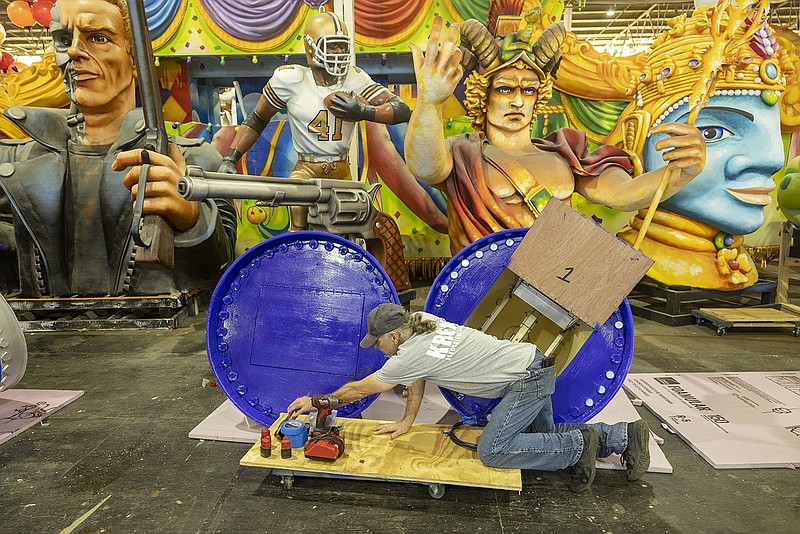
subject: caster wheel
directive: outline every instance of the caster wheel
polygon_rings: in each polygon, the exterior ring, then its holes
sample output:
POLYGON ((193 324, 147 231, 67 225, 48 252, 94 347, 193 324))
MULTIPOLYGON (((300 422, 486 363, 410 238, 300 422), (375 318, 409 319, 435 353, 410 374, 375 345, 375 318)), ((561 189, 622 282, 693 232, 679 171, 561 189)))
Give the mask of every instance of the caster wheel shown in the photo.
POLYGON ((795 327, 793 331, 794 338, 795 337, 800 337, 800 327, 795 327))
POLYGON ((435 499, 440 499, 444 496, 445 492, 445 486, 441 484, 432 484, 428 486, 428 492, 431 497, 435 499))
POLYGON ((281 481, 283 488, 283 489, 287 491, 292 490, 293 486, 293 476, 283 476, 281 477, 281 481))
POLYGON ((718 336, 722 336, 726 333, 726 329, 722 327, 718 327, 716 331, 716 333, 718 336))

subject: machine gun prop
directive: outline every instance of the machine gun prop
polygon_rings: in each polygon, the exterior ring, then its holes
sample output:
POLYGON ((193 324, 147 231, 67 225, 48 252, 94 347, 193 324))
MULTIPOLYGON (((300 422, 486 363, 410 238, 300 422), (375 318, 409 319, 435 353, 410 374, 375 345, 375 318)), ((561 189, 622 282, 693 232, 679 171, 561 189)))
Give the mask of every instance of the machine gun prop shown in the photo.
MULTIPOLYGON (((145 124, 144 136, 146 141, 144 149, 169 155, 169 141, 164 124, 162 106, 153 60, 152 46, 146 20, 143 0, 127 0, 130 20, 133 53, 137 70, 141 101, 145 124)), ((172 228, 162 217, 155 215, 141 215, 150 164, 142 164, 130 233, 137 247, 135 262, 145 267, 171 269, 174 265, 174 234, 172 228)))
POLYGON ((326 231, 349 239, 364 238, 367 249, 386 270, 396 289, 401 290, 411 288, 404 259, 402 242, 397 224, 391 216, 376 209, 374 203, 381 184, 373 184, 368 189, 364 183, 355 181, 323 179, 304 180, 208 172, 199 167, 189 165, 186 175, 178 181, 178 193, 188 201, 200 201, 206 198, 254 199, 259 206, 275 207, 282 206, 308 206, 308 223, 326 231))

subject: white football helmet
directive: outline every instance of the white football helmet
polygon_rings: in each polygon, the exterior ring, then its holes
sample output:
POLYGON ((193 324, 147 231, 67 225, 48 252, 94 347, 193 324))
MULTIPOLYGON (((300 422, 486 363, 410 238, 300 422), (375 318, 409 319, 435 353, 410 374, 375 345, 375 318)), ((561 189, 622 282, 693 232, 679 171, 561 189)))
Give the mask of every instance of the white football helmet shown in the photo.
POLYGON ((352 58, 350 38, 346 27, 339 17, 331 12, 324 12, 313 15, 308 21, 304 30, 304 45, 309 66, 323 69, 332 76, 339 78, 343 77, 347 74, 352 58))

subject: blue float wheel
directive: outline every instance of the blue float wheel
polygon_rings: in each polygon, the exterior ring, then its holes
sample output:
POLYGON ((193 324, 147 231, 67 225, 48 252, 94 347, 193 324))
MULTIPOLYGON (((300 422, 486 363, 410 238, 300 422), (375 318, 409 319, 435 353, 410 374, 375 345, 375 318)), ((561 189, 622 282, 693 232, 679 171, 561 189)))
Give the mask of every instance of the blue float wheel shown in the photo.
MULTIPOLYGON (((557 359, 563 368, 557 378, 555 392, 552 397, 555 422, 561 423, 583 423, 592 418, 606 406, 621 387, 632 362, 633 352, 633 319, 628 303, 626 299, 600 328, 593 331, 585 326, 576 333, 568 333, 567 346, 571 341, 577 352, 567 361, 562 357, 557 359)), ((527 233, 527 229, 509 229, 486 236, 468 246, 454 256, 435 279, 425 304, 425 311, 455 323, 479 327, 484 313, 479 307, 493 308, 496 295, 488 295, 497 281, 499 287, 507 279, 510 284, 514 277, 509 271, 504 270, 512 254, 527 233)), ((445 398, 463 418, 484 421, 500 399, 484 399, 442 389, 445 398)), ((550 343, 548 338, 539 348, 544 352, 550 343)), ((506 332, 490 332, 499 337, 505 337, 506 332)))
MULTIPOLYGON (((363 378, 381 368, 386 357, 374 348, 361 349, 359 343, 366 331, 366 315, 377 305, 388 302, 400 303, 395 289, 376 259, 356 244, 337 236, 321 232, 296 232, 281 235, 260 243, 238 258, 223 275, 214 292, 208 309, 206 342, 210 365, 223 392, 246 416, 269 427, 294 398, 314 393, 330 393, 345 383, 363 378)), ((374 395, 338 409, 339 416, 355 417, 378 396, 374 395)))

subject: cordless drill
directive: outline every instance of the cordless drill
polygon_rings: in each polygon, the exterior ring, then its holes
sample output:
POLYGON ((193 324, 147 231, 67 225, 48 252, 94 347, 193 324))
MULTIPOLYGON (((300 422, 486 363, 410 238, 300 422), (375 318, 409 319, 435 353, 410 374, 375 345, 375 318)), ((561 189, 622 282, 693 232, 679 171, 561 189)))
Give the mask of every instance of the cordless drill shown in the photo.
POLYGON ((315 425, 305 446, 305 454, 306 458, 334 461, 344 453, 344 440, 340 433, 340 427, 327 424, 328 418, 332 415, 333 409, 342 404, 337 397, 329 395, 313 395, 311 403, 317 410, 315 425))

